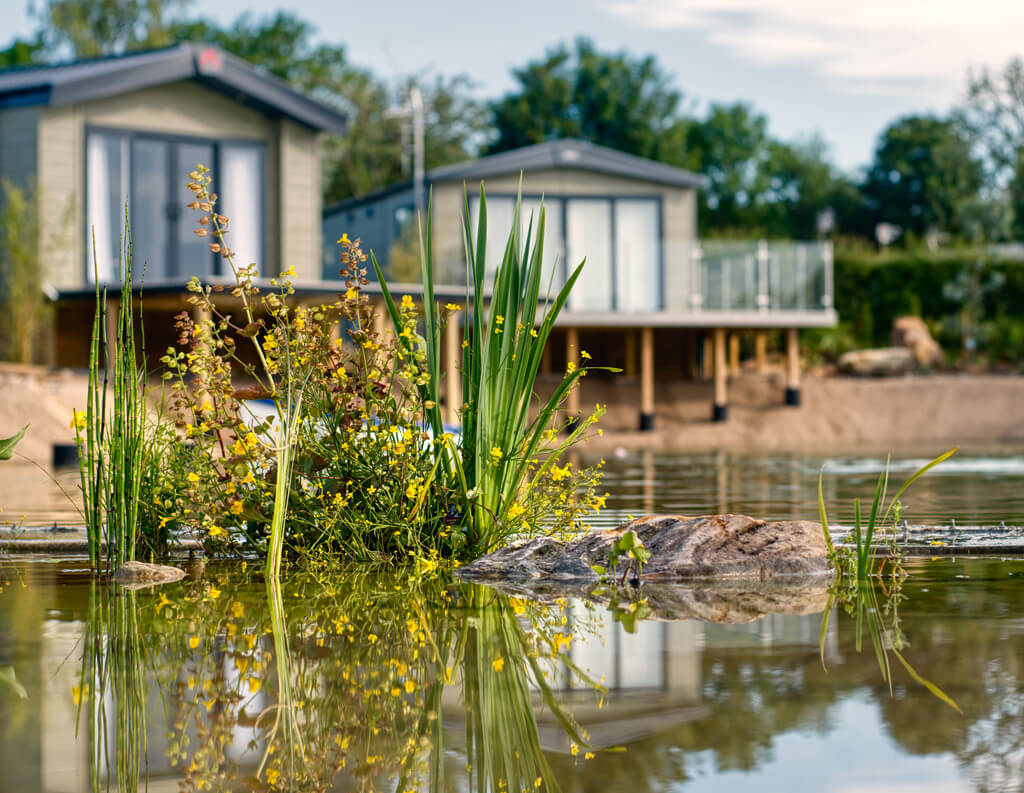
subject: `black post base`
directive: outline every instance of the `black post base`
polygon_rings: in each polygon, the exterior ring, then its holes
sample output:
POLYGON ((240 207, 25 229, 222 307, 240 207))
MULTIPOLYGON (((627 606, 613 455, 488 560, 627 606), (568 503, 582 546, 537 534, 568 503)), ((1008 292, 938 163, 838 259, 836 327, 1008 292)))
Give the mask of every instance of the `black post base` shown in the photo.
POLYGON ((787 387, 785 393, 785 405, 790 406, 800 406, 801 402, 801 393, 799 388, 787 387))
POLYGON ((571 417, 566 420, 565 427, 566 432, 571 434, 571 433, 576 431, 580 424, 580 419, 576 417, 571 417))
POLYGON ((56 443, 52 445, 52 467, 75 466, 79 464, 79 452, 76 444, 62 444, 56 443))
POLYGON ((714 404, 712 414, 712 422, 725 422, 727 419, 728 406, 724 405, 714 404))
POLYGON ((654 413, 640 413, 639 420, 639 431, 653 431, 654 427, 654 413))

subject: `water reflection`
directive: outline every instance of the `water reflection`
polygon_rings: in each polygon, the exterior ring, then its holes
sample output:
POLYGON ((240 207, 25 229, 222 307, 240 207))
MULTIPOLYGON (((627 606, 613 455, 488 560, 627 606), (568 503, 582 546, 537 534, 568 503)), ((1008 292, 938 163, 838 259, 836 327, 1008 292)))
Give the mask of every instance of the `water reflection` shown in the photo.
POLYGON ((857 653, 856 618, 833 612, 820 654, 821 607, 794 614, 728 610, 729 622, 671 618, 664 604, 653 612, 664 617, 626 625, 600 602, 551 599, 543 604, 482 587, 433 580, 399 581, 371 575, 302 575, 273 590, 235 570, 208 569, 203 578, 135 594, 93 586, 65 564, 1 565, 0 644, 0 670, 9 667, 29 698, 0 683, 0 791, 134 789, 136 773, 154 790, 334 790, 338 791, 573 790, 729 789, 782 782, 789 789, 823 790, 825 776, 899 791, 940 783, 949 790, 1019 790, 1022 783, 1024 625, 1021 621, 1023 561, 913 561, 898 624, 906 657, 921 676, 936 683, 962 706, 963 717, 927 692, 894 663, 891 695, 869 642, 857 653))

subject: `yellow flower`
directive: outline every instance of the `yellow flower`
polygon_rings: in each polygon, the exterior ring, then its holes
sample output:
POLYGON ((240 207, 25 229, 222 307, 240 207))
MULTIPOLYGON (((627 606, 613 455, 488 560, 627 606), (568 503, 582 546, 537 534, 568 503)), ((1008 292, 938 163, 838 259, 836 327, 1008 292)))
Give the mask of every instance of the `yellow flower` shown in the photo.
POLYGON ((502 325, 504 322, 504 317, 501 315, 496 315, 495 318, 495 323, 498 325, 502 325))
POLYGON ((445 308, 449 311, 457 311, 461 310, 461 306, 457 304, 451 303, 446 303, 445 308))
POLYGON ((292 277, 297 276, 293 265, 285 271, 281 273, 281 277, 292 277))
POLYGON ((210 599, 215 600, 219 598, 221 591, 213 586, 212 585, 208 591, 208 595, 210 599))
POLYGON ((226 535, 226 531, 221 527, 214 525, 209 528, 208 533, 211 538, 216 538, 222 535, 226 535))
POLYGON ((355 300, 358 296, 358 291, 354 288, 349 288, 345 294, 345 299, 350 301, 355 300))
POLYGON ((513 520, 525 513, 526 509, 517 503, 513 503, 508 512, 508 519, 513 520))
POLYGON ((269 785, 273 785, 277 782, 280 774, 278 770, 273 768, 269 768, 266 772, 266 780, 269 785))
POLYGON ((499 672, 502 671, 504 664, 504 660, 502 657, 498 657, 492 662, 492 666, 494 670, 499 672))
POLYGON ((571 374, 576 371, 576 366, 575 362, 570 361, 567 365, 567 373, 571 374))
POLYGON ((403 295, 401 302, 401 308, 405 310, 410 310, 414 308, 414 301, 410 295, 403 295))
POLYGON ((76 410, 73 410, 69 426, 70 427, 77 430, 83 430, 86 426, 87 420, 87 416, 85 412, 76 410))
POLYGON ((581 358, 587 360, 591 360, 592 356, 586 351, 585 350, 581 350, 580 355, 581 358))
POLYGON ((572 743, 570 749, 571 753, 573 756, 577 756, 579 752, 579 747, 576 743, 572 743))
POLYGON ((255 693, 259 691, 261 687, 261 679, 253 677, 248 679, 248 685, 251 693, 255 693))
POLYGON ((158 525, 158 529, 162 529, 170 522, 172 518, 168 516, 165 516, 160 518, 158 525))
POLYGON ((74 686, 72 688, 73 700, 75 705, 79 705, 83 699, 87 699, 89 695, 89 687, 87 683, 84 687, 74 686))
POLYGON ((190 636, 188 642, 190 649, 197 649, 200 643, 200 638, 197 636, 190 636))
POLYGON ((536 329, 531 329, 530 332, 531 337, 535 338, 539 337, 536 329))
POLYGON ((410 694, 414 692, 416 688, 416 683, 412 680, 405 680, 405 688, 406 692, 410 694))
POLYGON ((231 605, 230 610, 233 616, 237 619, 241 618, 244 614, 245 609, 243 604, 239 601, 234 601, 231 605))
POLYGON ((195 484, 199 482, 200 480, 199 476, 193 472, 189 472, 187 478, 190 483, 195 484))
POLYGON ((503 455, 502 450, 498 447, 492 447, 489 454, 492 463, 497 464, 502 459, 503 455))
POLYGON ((237 491, 237 487, 235 483, 231 481, 229 481, 226 486, 225 489, 226 494, 230 495, 235 493, 237 491))
POLYGON ((242 502, 239 500, 232 500, 230 507, 230 512, 234 515, 240 515, 243 511, 244 508, 242 502))
POLYGON ((542 777, 538 776, 535 780, 534 783, 534 787, 536 788, 540 788, 542 784, 542 777))
POLYGON ((370 633, 367 638, 371 644, 375 644, 377 642, 378 638, 376 634, 370 633))

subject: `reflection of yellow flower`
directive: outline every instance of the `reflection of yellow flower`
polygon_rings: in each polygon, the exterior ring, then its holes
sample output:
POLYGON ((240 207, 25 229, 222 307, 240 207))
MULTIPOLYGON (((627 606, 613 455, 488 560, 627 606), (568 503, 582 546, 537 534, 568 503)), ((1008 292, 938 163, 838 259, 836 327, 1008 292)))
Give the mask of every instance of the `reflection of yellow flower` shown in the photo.
POLYGON ((584 756, 586 761, 594 758, 595 757, 594 753, 590 752, 586 752, 584 756))
POLYGON ((492 662, 492 666, 494 670, 499 672, 502 671, 504 664, 504 660, 502 657, 498 657, 492 662))
POLYGON ((537 777, 534 782, 534 787, 536 788, 540 788, 542 784, 542 779, 541 777, 537 777))
POLYGON ((261 682, 259 678, 252 677, 248 679, 248 685, 251 693, 255 693, 259 691, 261 687, 261 682))
POLYGON ((266 772, 266 780, 269 785, 273 785, 277 782, 280 774, 278 770, 273 768, 269 768, 266 772))
POLYGON ((416 687, 415 681, 411 680, 406 680, 405 684, 405 688, 406 692, 411 694, 415 691, 416 687))
POLYGON ((160 600, 155 609, 158 614, 161 612, 162 608, 170 604, 171 602, 169 598, 165 594, 161 592, 159 594, 160 600))
POLYGON ((72 687, 73 700, 75 705, 79 705, 83 699, 88 699, 89 693, 89 687, 87 683, 86 685, 81 687, 77 686, 72 687))
POLYGON ((190 636, 188 642, 190 649, 197 649, 200 643, 200 638, 197 636, 190 636))
POLYGON ((572 743, 570 749, 571 753, 573 756, 577 756, 579 752, 579 747, 576 743, 572 743))

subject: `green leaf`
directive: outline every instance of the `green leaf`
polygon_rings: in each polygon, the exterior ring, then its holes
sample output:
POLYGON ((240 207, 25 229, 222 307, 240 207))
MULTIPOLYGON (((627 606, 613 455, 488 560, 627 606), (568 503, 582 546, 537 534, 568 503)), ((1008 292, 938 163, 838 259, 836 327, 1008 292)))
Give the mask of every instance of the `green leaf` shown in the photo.
POLYGON ((26 425, 12 437, 4 439, 0 439, 0 460, 8 460, 12 458, 14 449, 16 445, 24 435, 29 425, 26 425))

